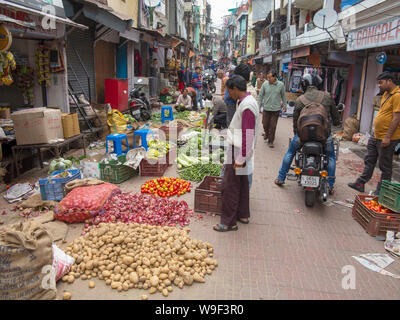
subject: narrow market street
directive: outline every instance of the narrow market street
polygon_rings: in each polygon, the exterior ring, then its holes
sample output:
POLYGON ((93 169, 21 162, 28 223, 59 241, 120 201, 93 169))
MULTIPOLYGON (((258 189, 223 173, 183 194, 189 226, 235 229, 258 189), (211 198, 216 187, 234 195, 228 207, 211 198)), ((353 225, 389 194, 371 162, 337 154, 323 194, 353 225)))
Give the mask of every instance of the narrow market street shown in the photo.
MULTIPOLYGON (((258 139, 256 150, 255 173, 250 196, 251 214, 251 222, 248 226, 239 224, 239 231, 220 234, 212 230, 212 226, 219 222, 219 216, 202 214, 203 219, 192 218, 190 226, 192 238, 209 242, 214 245, 215 258, 219 260, 219 265, 211 276, 206 276, 206 283, 198 284, 182 289, 175 288, 167 299, 159 293, 150 296, 150 299, 195 300, 225 299, 229 300, 310 299, 400 299, 399 280, 381 275, 365 268, 355 261, 351 256, 368 253, 385 253, 382 242, 368 235, 363 229, 351 216, 351 209, 337 205, 326 206, 318 203, 311 209, 304 206, 304 193, 295 181, 287 181, 282 189, 273 183, 287 147, 292 128, 292 119, 280 119, 278 123, 276 143, 274 149, 269 148, 262 138, 258 139), (343 274, 342 268, 349 265, 356 268, 356 289, 343 290, 342 285, 343 274)), ((96 289, 88 289, 88 280, 77 279, 73 284, 57 282, 58 296, 61 300, 64 291, 71 292, 74 300, 87 299, 139 299, 146 291, 133 288, 127 292, 118 292, 107 286, 103 280, 95 279, 96 289)), ((336 194, 328 200, 339 200, 354 199, 355 194, 346 184, 357 176, 359 168, 363 167, 362 160, 353 153, 346 154, 341 153, 337 168, 336 194)), ((139 192, 142 184, 146 181, 146 177, 136 177, 118 186, 125 192, 139 192)), ((80 235, 83 224, 69 225, 67 240, 68 244, 80 235)), ((35 181, 35 177, 42 174, 39 169, 35 169, 20 178, 21 181, 35 181)), ((194 207, 194 192, 182 196, 190 207, 194 207)), ((400 264, 396 262, 387 269, 395 274, 400 274, 400 264)), ((176 176, 176 164, 166 171, 165 176, 176 176)), ((0 203, 2 208, 11 207, 2 197, 0 203)), ((1 218, 6 221, 14 221, 11 213, 1 218)), ((373 181, 366 188, 373 190, 373 181)), ((378 178, 378 169, 373 179, 378 178)), ((59 243, 61 249, 67 245, 59 243)))

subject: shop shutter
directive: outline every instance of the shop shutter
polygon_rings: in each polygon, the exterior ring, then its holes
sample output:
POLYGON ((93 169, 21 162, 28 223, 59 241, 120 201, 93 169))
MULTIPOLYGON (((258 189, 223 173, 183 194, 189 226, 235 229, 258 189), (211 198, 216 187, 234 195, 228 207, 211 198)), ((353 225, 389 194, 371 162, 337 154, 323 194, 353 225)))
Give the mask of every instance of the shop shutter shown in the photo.
MULTIPOLYGON (((85 95, 89 100, 89 86, 86 73, 73 49, 74 48, 79 55, 81 60, 89 75, 90 81, 91 98, 93 103, 96 99, 95 78, 94 51, 94 32, 96 24, 95 22, 82 16, 80 16, 75 22, 88 26, 90 30, 79 30, 75 28, 67 37, 67 46, 66 50, 67 54, 67 64, 72 67, 76 74, 78 79, 84 89, 85 95)), ((71 82, 74 90, 78 91, 79 87, 75 82, 71 82)), ((68 75, 68 80, 74 79, 74 75, 69 72, 68 75)))

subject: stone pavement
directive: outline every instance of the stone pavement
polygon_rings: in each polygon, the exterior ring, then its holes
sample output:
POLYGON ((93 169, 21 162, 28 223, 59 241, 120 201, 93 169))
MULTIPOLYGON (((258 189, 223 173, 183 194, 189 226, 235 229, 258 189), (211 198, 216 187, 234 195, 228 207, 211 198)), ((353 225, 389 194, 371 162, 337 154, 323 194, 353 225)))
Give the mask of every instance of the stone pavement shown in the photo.
MULTIPOLYGON (((335 205, 327 206, 317 203, 313 209, 306 208, 304 202, 304 193, 296 182, 287 181, 283 188, 277 187, 274 183, 283 156, 288 146, 288 138, 291 134, 292 119, 279 119, 275 149, 270 149, 260 136, 257 143, 254 180, 251 192, 251 223, 247 225, 240 225, 237 232, 219 233, 212 230, 212 226, 219 222, 219 218, 205 215, 202 220, 191 222, 191 238, 207 241, 214 245, 215 258, 219 260, 219 265, 211 276, 207 276, 204 284, 197 283, 182 290, 174 287, 174 291, 166 299, 160 294, 150 295, 150 299, 163 299, 185 300, 189 299, 210 300, 219 299, 256 300, 279 299, 400 299, 400 285, 399 280, 370 271, 354 260, 351 256, 366 253, 385 253, 383 242, 369 236, 351 216, 351 209, 335 205), (343 290, 342 285, 342 268, 348 265, 354 266, 356 273, 356 290, 343 290)), ((119 293, 105 285, 104 281, 95 279, 96 289, 89 289, 87 282, 79 279, 72 284, 57 283, 58 297, 62 296, 64 289, 72 293, 72 299, 139 299, 147 291, 134 289, 119 293)), ((340 155, 338 166, 336 190, 333 200, 354 199, 355 193, 345 185, 355 179, 363 164, 360 158, 351 153, 340 155)), ((147 179, 143 177, 137 177, 121 185, 122 190, 139 192, 141 184, 147 179)), ((68 235, 68 242, 80 235, 82 224, 71 225, 68 235)), ((397 261, 387 270, 400 275, 400 265, 397 261)), ((194 191, 183 198, 193 207, 194 203, 194 191)), ((176 176, 176 170, 174 166, 167 171, 166 176, 176 176)), ((374 189, 374 183, 368 185, 366 189, 374 189)), ((0 205, 3 206, 5 200, 1 199, 0 205)))

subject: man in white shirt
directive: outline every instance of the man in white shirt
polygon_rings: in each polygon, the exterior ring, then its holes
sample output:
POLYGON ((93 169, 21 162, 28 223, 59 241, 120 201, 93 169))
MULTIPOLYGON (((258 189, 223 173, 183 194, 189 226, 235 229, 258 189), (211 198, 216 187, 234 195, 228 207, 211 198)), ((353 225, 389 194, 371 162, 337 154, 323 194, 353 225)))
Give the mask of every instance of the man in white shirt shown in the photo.
POLYGON ((192 99, 188 94, 188 90, 186 89, 184 89, 183 94, 181 94, 178 98, 177 103, 176 101, 175 107, 176 111, 181 112, 187 110, 191 110, 192 108, 192 99))

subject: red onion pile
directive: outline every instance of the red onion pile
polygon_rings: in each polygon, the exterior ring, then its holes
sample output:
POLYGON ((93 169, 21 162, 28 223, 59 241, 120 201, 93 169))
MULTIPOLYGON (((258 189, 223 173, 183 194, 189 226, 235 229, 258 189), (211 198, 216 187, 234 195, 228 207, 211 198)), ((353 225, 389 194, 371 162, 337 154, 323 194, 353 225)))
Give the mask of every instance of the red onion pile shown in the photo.
MULTIPOLYGON (((120 222, 128 224, 135 223, 162 226, 179 226, 184 227, 190 223, 190 217, 196 216, 193 210, 191 210, 186 202, 157 197, 150 195, 130 193, 122 193, 114 196, 108 200, 102 209, 93 219, 90 223, 85 225, 85 233, 92 229, 100 223, 115 223, 120 222)), ((202 218, 202 215, 197 215, 198 220, 202 218)))

